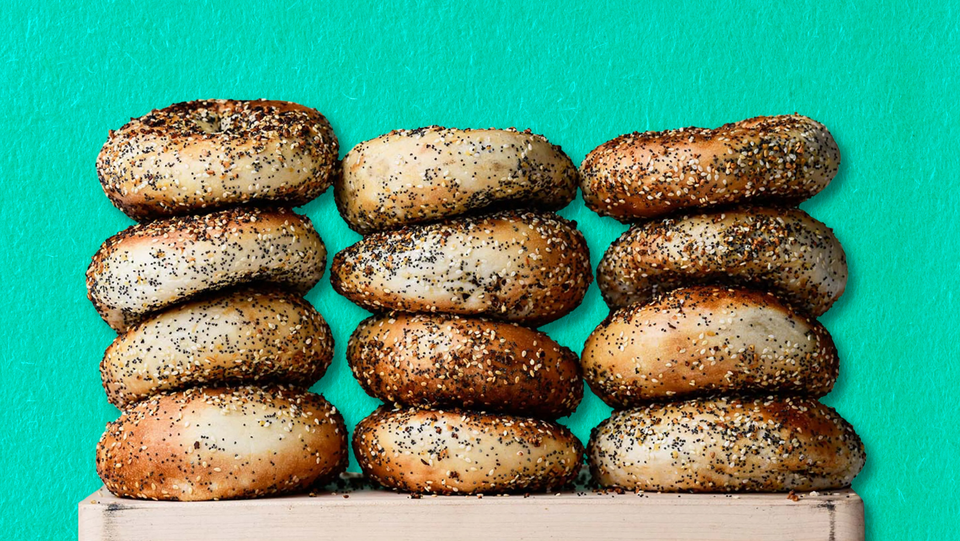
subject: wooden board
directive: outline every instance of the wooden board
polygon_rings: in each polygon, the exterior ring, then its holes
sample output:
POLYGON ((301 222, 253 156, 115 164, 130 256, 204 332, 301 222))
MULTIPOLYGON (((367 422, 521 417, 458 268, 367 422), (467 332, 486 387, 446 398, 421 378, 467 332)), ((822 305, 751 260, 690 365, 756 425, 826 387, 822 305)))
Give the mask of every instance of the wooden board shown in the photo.
POLYGON ((364 540, 393 541, 474 540, 478 541, 533 540, 774 540, 779 541, 806 540, 843 541, 864 539, 863 501, 851 490, 796 495, 796 502, 785 494, 744 494, 738 495, 601 493, 590 490, 543 495, 412 497, 408 495, 368 489, 262 499, 213 502, 160 502, 119 499, 102 488, 79 504, 79 541, 241 541, 252 540, 289 541, 357 541, 364 540))

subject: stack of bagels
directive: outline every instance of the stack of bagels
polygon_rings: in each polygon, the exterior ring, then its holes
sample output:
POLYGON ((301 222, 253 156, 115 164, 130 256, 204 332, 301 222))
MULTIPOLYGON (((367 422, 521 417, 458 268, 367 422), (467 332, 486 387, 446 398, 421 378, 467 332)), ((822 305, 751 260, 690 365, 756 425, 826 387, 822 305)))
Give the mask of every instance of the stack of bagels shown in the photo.
POLYGON ((322 397, 306 390, 324 374, 333 357, 333 338, 325 320, 302 296, 322 278, 326 257, 325 246, 309 219, 289 209, 313 199, 330 186, 339 169, 337 140, 327 120, 315 110, 288 102, 215 100, 176 104, 133 120, 110 135, 96 162, 103 189, 115 206, 139 223, 108 239, 97 252, 87 272, 88 296, 104 320, 119 334, 105 354, 100 368, 108 400, 123 411, 119 419, 109 424, 97 448, 97 469, 107 488, 118 496, 168 500, 205 500, 262 496, 306 489, 341 472, 347 465, 346 429, 338 411, 322 397))
POLYGON ((368 478, 391 489, 420 493, 461 494, 541 491, 565 485, 578 475, 584 451, 576 436, 553 420, 572 413, 582 399, 583 383, 576 355, 534 327, 561 318, 579 305, 592 279, 587 245, 574 224, 550 212, 566 205, 575 197, 579 173, 570 158, 540 135, 512 130, 461 130, 435 127, 394 131, 358 145, 344 157, 342 175, 335 184, 336 203, 348 225, 365 238, 335 255, 331 271, 333 287, 344 297, 376 314, 359 324, 347 347, 347 361, 365 391, 387 403, 357 425, 352 444, 359 464, 368 478))
POLYGON ((852 427, 830 408, 816 400, 830 391, 838 375, 837 351, 828 331, 816 320, 842 295, 847 279, 846 257, 832 230, 794 205, 820 192, 836 174, 840 160, 839 148, 824 125, 799 115, 753 118, 711 130, 694 128, 623 135, 600 146, 588 155, 581 166, 583 195, 590 209, 633 225, 606 250, 597 270, 597 282, 612 312, 587 339, 581 360, 585 378, 593 391, 616 411, 593 431, 587 455, 595 479, 601 486, 632 490, 673 491, 805 491, 846 487, 865 464, 864 447, 852 427))
POLYGON ((333 358, 333 336, 323 317, 302 297, 323 277, 326 249, 309 219, 292 211, 334 185, 339 213, 364 238, 335 255, 330 275, 335 291, 372 314, 350 336, 346 360, 363 389, 385 403, 357 426, 351 443, 366 478, 394 490, 442 495, 545 491, 568 485, 580 472, 584 447, 557 419, 573 413, 583 397, 583 379, 615 412, 593 431, 586 454, 597 484, 614 489, 701 492, 819 490, 846 487, 865 464, 864 446, 848 422, 817 400, 831 390, 838 376, 838 354, 829 332, 816 320, 836 302, 848 281, 845 253, 830 229, 795 206, 823 189, 838 172, 840 151, 826 127, 804 116, 759 117, 710 130, 694 128, 623 135, 589 153, 579 171, 559 147, 530 131, 427 128, 394 131, 357 145, 339 162, 337 140, 327 120, 315 110, 288 102, 215 100, 183 103, 149 113, 111 133, 96 162, 103 190, 117 208, 139 222, 104 242, 87 271, 88 297, 117 335, 100 363, 104 390, 122 416, 108 426, 97 448, 97 469, 107 488, 118 496, 171 500, 206 500, 263 496, 309 489, 341 473, 348 463, 347 430, 333 405, 307 389, 324 375, 333 358), (575 224, 554 214, 576 196, 578 182, 590 209, 633 225, 606 250, 597 270, 597 282, 611 313, 587 338, 581 359, 536 328, 565 316, 579 305, 593 279, 586 242, 575 224))

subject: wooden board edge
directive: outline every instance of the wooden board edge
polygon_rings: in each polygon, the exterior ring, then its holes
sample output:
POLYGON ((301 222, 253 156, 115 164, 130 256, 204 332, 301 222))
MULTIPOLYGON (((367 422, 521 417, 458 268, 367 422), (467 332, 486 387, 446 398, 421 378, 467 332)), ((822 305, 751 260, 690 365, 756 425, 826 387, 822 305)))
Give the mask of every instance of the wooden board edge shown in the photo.
POLYGON ((152 502, 117 498, 102 488, 79 503, 79 541, 220 540, 240 541, 266 539, 281 541, 319 540, 356 541, 377 539, 430 541, 434 539, 490 540, 513 539, 584 539, 625 540, 666 539, 716 541, 740 539, 859 541, 864 539, 863 500, 852 490, 797 494, 795 500, 784 494, 621 494, 584 491, 554 495, 465 497, 460 496, 412 498, 408 495, 374 490, 214 502, 152 502))

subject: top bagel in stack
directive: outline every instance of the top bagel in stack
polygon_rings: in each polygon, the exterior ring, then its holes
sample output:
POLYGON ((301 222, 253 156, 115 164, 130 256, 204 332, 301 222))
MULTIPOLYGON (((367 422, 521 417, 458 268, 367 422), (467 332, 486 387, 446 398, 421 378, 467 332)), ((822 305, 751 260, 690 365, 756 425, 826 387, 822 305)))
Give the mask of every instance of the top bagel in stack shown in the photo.
POLYGON ((111 132, 97 159, 98 174, 105 193, 116 207, 132 218, 139 221, 207 211, 254 202, 299 206, 315 198, 329 187, 338 169, 339 144, 327 119, 315 110, 291 102, 258 100, 200 100, 175 104, 132 120, 118 130, 111 132))
POLYGON ((397 130, 359 144, 350 151, 343 160, 343 174, 335 183, 335 196, 340 213, 351 228, 362 234, 391 229, 481 211, 530 207, 540 210, 557 210, 567 205, 576 195, 578 172, 570 158, 544 137, 527 131, 488 129, 456 129, 431 126, 413 130, 397 130))
POLYGON ((837 144, 825 126, 809 118, 795 114, 769 117, 758 117, 724 125, 717 129, 685 128, 675 130, 626 134, 605 143, 590 152, 581 164, 581 186, 586 205, 599 214, 625 222, 661 216, 686 209, 760 202, 798 203, 813 196, 826 187, 839 170, 840 154, 837 144))

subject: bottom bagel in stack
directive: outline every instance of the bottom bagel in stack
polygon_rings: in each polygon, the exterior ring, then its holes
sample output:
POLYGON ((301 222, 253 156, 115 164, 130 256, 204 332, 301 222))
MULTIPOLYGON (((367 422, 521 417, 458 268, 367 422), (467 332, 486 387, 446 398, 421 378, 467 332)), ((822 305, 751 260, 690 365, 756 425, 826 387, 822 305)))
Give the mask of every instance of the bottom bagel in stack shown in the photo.
POLYGON ((120 418, 108 426, 97 448, 97 469, 107 488, 120 497, 190 501, 256 497, 306 490, 341 473, 347 466, 347 432, 341 415, 322 397, 305 390, 323 376, 333 357, 333 336, 321 315, 300 296, 272 286, 247 287, 213 294, 157 312, 118 336, 106 352, 100 368, 109 401, 124 410, 120 418))
POLYGON ((595 480, 602 486, 636 490, 712 492, 818 490, 846 487, 863 467, 865 455, 861 441, 851 426, 832 410, 815 400, 832 389, 838 374, 837 352, 829 333, 818 322, 799 313, 770 294, 715 286, 699 286, 673 290, 646 304, 636 304, 614 311, 587 339, 581 359, 586 381, 598 396, 618 411, 593 430, 587 456, 595 480))
POLYGON ((764 492, 827 490, 848 486, 864 465, 865 455, 862 444, 852 427, 835 412, 814 399, 770 396, 762 398, 715 398, 658 404, 616 412, 593 431, 588 452, 592 476, 601 486, 654 491, 731 492, 735 491, 764 492))
POLYGON ((570 482, 579 472, 583 457, 583 447, 571 432, 557 423, 531 418, 457 410, 408 409, 392 410, 382 408, 359 423, 354 433, 353 446, 358 462, 367 477, 386 487, 405 491, 444 494, 464 494, 544 491, 560 487, 570 482))
POLYGON ((347 359, 359 382, 371 396, 399 406, 395 410, 385 405, 358 424, 352 445, 365 476, 389 488, 419 493, 456 494, 527 492, 554 489, 568 484, 579 472, 583 457, 583 446, 567 428, 548 420, 570 414, 582 399, 583 386, 576 355, 540 332, 513 324, 445 314, 393 314, 374 316, 361 323, 348 342, 347 359), (463 408, 484 409, 471 412, 463 408))
POLYGON ((256 497, 304 490, 343 471, 347 465, 346 431, 342 417, 331 404, 319 395, 283 386, 254 387, 243 386, 232 388, 194 388, 183 391, 160 394, 125 411, 117 421, 110 423, 98 446, 97 469, 107 488, 116 495, 144 499, 193 501, 256 497))

